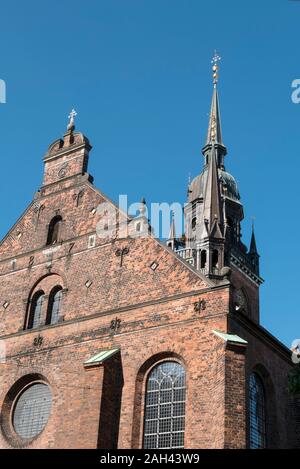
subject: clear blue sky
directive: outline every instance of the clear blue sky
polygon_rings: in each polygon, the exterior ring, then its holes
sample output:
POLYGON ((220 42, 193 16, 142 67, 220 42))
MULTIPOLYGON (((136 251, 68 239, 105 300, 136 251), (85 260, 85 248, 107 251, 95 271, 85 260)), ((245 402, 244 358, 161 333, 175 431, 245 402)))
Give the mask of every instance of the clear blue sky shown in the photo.
POLYGON ((127 193, 132 203, 144 196, 148 202, 185 201, 188 174, 196 175, 202 168, 201 148, 204 142, 212 89, 210 63, 213 51, 216 47, 222 57, 219 86, 224 141, 228 148, 227 169, 237 178, 245 210, 245 220, 243 226, 244 242, 249 243, 251 218, 255 215, 258 247, 261 255, 261 272, 266 281, 261 290, 261 323, 288 345, 300 335, 298 295, 299 259, 299 234, 300 106, 291 102, 291 82, 300 76, 299 26, 300 22, 300 1, 278 0, 253 0, 248 2, 235 0, 108 0, 20 1, 13 0, 1 3, 0 56, 0 77, 7 83, 7 103, 0 106, 1 203, 2 219, 0 234, 2 238, 29 203, 42 178, 42 158, 49 144, 64 133, 69 111, 74 106, 78 112, 77 128, 86 134, 93 145, 90 162, 90 171, 95 177, 95 184, 116 201, 119 193, 127 193))

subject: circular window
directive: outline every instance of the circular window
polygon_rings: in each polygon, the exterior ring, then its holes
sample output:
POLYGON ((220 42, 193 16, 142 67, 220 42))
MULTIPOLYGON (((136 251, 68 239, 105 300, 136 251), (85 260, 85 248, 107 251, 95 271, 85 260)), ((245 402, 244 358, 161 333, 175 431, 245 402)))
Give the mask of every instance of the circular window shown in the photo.
POLYGON ((40 383, 35 383, 25 389, 18 397, 13 410, 12 417, 12 421, 15 432, 23 439, 32 439, 41 433, 47 423, 50 414, 52 397, 50 389, 46 384, 40 383))

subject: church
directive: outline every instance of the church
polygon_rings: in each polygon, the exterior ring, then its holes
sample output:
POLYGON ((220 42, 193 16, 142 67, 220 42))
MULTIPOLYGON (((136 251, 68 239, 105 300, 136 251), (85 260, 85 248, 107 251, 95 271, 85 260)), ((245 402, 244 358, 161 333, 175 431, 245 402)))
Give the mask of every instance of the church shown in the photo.
POLYGON ((165 242, 155 237, 145 215, 142 201, 138 223, 132 224, 130 215, 121 213, 114 203, 94 185, 87 168, 91 144, 86 136, 75 130, 75 112, 71 113, 66 133, 51 144, 43 159, 44 167, 43 181, 33 200, 0 243, 0 341, 2 352, 0 367, 0 448, 59 449, 195 449, 296 448, 295 414, 287 387, 288 376, 293 367, 290 351, 260 324, 259 289, 263 281, 260 272, 259 257, 254 230, 249 248, 243 242, 240 229, 244 214, 237 182, 227 170, 227 149, 223 141, 218 92, 218 56, 213 62, 213 90, 207 137, 203 149, 203 167, 201 173, 189 182, 187 203, 184 208, 185 232, 181 238, 176 237, 174 219, 171 224, 169 239, 165 242), (118 211, 113 232, 98 236, 97 226, 108 214, 100 208, 109 206, 118 211), (124 228, 134 226, 135 235, 124 228))

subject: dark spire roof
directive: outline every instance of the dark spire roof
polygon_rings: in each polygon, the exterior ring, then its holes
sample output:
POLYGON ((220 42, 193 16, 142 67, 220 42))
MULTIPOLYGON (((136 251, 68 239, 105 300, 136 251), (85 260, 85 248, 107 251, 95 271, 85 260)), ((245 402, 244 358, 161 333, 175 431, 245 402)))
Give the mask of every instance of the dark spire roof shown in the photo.
POLYGON ((223 146, 222 136, 221 119, 220 113, 218 93, 216 84, 214 84, 213 94, 212 99, 210 115, 209 122, 207 137, 206 141, 206 145, 213 144, 215 143, 223 146))
POLYGON ((208 173, 206 186, 205 190, 203 216, 204 222, 208 227, 208 233, 213 235, 215 237, 222 237, 221 227, 223 224, 223 214, 219 180, 217 164, 216 157, 216 152, 214 144, 211 149, 208 166, 208 173))
POLYGON ((205 145, 202 150, 202 152, 205 157, 207 163, 207 158, 208 154, 211 150, 212 145, 215 145, 217 154, 217 167, 225 171, 224 162, 224 157, 227 153, 227 150, 223 143, 222 134, 221 118, 217 85, 218 81, 218 72, 219 68, 217 64, 220 58, 215 51, 215 54, 212 61, 213 65, 213 90, 209 121, 207 135, 205 145))
POLYGON ((250 245, 250 254, 258 254, 256 243, 254 228, 254 223, 252 226, 252 233, 250 245))

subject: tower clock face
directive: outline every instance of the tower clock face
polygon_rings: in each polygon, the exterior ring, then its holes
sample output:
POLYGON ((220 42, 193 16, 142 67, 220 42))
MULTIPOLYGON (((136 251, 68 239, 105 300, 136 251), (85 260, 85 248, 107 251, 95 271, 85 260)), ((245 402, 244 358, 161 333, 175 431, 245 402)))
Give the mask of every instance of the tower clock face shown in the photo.
POLYGON ((57 174, 60 179, 66 176, 66 174, 68 170, 68 165, 69 164, 65 163, 61 165, 59 169, 57 174))
POLYGON ((248 311, 247 300, 245 296, 245 295, 241 289, 235 289, 234 294, 234 303, 235 311, 241 311, 245 313, 249 312, 248 311))

